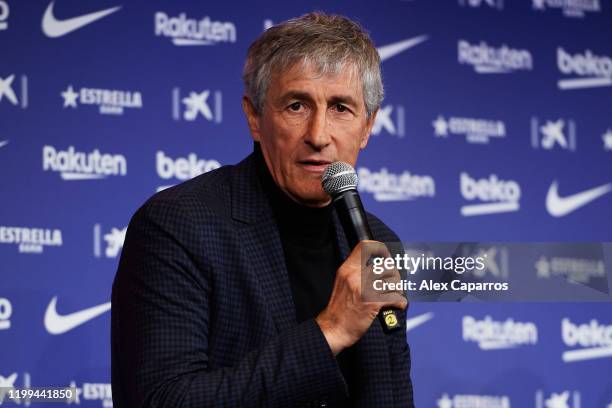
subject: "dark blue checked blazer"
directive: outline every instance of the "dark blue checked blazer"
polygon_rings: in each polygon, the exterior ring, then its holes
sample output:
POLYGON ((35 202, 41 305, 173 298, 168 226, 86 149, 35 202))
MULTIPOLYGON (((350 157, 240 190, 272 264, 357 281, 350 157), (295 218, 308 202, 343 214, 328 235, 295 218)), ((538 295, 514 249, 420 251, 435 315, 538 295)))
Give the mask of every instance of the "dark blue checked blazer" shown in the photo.
MULTIPOLYGON (((332 405, 337 398, 349 393, 338 364, 314 318, 297 324, 280 236, 267 200, 256 177, 255 158, 251 155, 235 166, 226 166, 154 195, 135 214, 130 222, 112 293, 112 320, 111 335, 113 400, 115 408, 160 407, 303 407, 332 405)), ((357 375, 359 386, 350 390, 350 407, 413 407, 410 374, 410 356, 404 329, 385 336, 377 318, 362 338, 353 346, 359 369, 357 375)), ((399 241, 396 235, 373 215, 369 220, 375 239, 382 241, 399 241)), ((334 219, 341 256, 346 257, 350 249, 335 213, 334 219)), ((404 322, 405 314, 401 311, 399 318, 404 322)))

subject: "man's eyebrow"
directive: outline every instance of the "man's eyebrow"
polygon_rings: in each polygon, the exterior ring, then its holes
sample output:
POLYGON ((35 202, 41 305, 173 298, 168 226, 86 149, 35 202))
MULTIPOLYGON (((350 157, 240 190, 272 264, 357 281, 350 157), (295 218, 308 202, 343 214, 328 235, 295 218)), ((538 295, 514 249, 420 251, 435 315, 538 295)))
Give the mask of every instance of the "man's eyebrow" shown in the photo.
POLYGON ((330 101, 333 104, 340 103, 353 106, 357 106, 358 104, 352 96, 348 95, 336 95, 331 98, 330 101))
POLYGON ((284 103, 287 101, 294 99, 301 100, 308 100, 308 101, 312 100, 312 97, 307 92, 297 91, 289 91, 284 94, 278 99, 284 103))
MULTIPOLYGON (((309 93, 300 91, 289 91, 281 96, 280 100, 284 102, 292 99, 303 100, 307 100, 309 101, 313 99, 309 93)), ((334 95, 329 100, 330 104, 340 103, 355 106, 359 105, 352 96, 348 95, 334 95)))

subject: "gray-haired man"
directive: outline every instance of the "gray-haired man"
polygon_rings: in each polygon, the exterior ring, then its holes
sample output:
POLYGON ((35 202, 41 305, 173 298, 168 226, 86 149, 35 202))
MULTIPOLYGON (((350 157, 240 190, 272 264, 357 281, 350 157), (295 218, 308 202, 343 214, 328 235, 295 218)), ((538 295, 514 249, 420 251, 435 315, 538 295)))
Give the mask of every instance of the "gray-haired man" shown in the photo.
MULTIPOLYGON (((344 161, 354 165, 359 151, 365 147, 383 95, 379 57, 368 35, 355 23, 343 17, 312 13, 270 28, 250 46, 244 70, 245 94, 243 104, 256 151, 236 166, 227 166, 155 195, 132 217, 113 290, 112 343, 113 396, 116 407, 291 406, 412 407, 409 351, 404 330, 385 335, 376 317, 381 306, 397 307, 403 321, 407 302, 400 296, 386 303, 363 302, 361 296, 361 253, 372 250, 358 245, 351 253, 335 212, 321 186, 321 173, 330 162, 344 161)), ((377 241, 400 241, 395 234, 378 219, 368 214, 371 228, 377 241)))

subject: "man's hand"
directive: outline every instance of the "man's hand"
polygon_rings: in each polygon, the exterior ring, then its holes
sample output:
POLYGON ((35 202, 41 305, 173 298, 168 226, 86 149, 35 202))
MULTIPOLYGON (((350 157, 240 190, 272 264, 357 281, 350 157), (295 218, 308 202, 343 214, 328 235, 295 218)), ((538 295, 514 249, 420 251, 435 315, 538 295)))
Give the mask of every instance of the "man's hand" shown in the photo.
MULTIPOLYGON (((362 301, 362 277, 362 259, 369 259, 373 257, 391 257, 385 245, 376 241, 363 241, 358 244, 337 271, 333 289, 330 299, 326 307, 315 319, 322 331, 334 355, 358 341, 369 328, 381 308, 386 307, 405 309, 408 303, 401 291, 378 293, 380 301, 362 301)), ((397 282, 401 279, 399 273, 395 268, 387 271, 381 275, 374 275, 370 268, 365 273, 364 285, 369 285, 368 294, 374 293, 370 286, 374 279, 381 279, 387 282, 397 282)))

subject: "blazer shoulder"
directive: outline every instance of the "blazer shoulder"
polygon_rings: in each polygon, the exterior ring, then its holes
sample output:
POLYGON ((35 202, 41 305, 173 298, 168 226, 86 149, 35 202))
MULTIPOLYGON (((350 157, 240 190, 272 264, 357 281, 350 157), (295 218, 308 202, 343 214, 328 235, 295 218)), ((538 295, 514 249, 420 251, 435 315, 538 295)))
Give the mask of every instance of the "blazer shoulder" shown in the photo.
POLYGON ((192 216, 208 218, 209 217, 222 218, 230 215, 228 203, 230 199, 230 187, 232 175, 235 171, 236 165, 226 165, 219 168, 200 175, 181 183, 158 192, 149 198, 137 212, 155 210, 165 212, 169 211, 174 213, 179 210, 188 213, 192 216))

